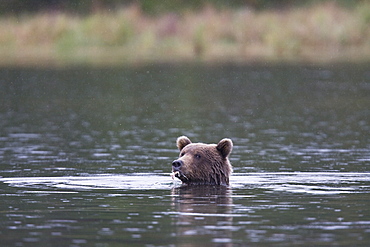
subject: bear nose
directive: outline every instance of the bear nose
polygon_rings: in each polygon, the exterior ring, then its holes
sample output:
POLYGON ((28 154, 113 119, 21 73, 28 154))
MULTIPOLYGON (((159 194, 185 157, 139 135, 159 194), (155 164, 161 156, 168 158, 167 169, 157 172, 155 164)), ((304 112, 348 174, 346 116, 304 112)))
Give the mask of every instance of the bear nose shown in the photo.
POLYGON ((173 161, 172 165, 174 170, 179 170, 179 169, 183 164, 184 163, 180 160, 176 160, 174 161, 173 161))

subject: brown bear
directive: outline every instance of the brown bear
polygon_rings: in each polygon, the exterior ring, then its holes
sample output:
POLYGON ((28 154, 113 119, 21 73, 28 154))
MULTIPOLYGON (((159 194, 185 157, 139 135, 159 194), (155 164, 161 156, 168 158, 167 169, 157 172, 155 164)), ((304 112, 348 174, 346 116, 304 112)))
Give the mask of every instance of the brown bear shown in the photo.
POLYGON ((233 148, 233 144, 231 140, 226 138, 221 140, 218 144, 192 143, 189 138, 185 136, 177 137, 177 146, 180 151, 179 159, 172 162, 172 172, 171 174, 172 178, 177 177, 186 185, 229 185, 229 177, 232 171, 232 167, 228 158, 233 148))

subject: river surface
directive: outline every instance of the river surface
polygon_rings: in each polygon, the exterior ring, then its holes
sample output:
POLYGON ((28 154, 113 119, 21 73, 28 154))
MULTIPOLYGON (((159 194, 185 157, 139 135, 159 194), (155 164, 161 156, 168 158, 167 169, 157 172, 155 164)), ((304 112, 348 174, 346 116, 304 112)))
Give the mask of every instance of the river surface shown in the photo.
POLYGON ((330 66, 292 65, 230 65, 200 66, 179 64, 107 69, 80 68, 60 69, 0 69, 0 246, 288 246, 367 246, 370 242, 370 64, 342 64, 330 66), (194 142, 216 143, 224 137, 233 139, 234 148, 230 158, 234 170, 229 187, 219 186, 184 187, 179 180, 170 178, 171 164, 178 155, 175 142, 179 135, 186 135, 194 142))

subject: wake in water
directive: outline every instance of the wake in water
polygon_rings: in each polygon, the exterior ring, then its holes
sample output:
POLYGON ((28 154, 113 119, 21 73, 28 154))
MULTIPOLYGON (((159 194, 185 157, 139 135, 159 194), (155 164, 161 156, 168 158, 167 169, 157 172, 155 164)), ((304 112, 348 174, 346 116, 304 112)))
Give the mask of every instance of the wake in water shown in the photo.
MULTIPOLYGON (((306 172, 278 172, 276 173, 237 173, 232 175, 230 179, 230 188, 235 189, 258 188, 275 191, 284 191, 296 193, 325 194, 360 193, 370 193, 370 173, 306 172)), ((107 175, 103 174, 88 176, 45 177, 30 177, 0 178, 0 182, 7 184, 12 187, 22 188, 31 190, 35 193, 34 189, 49 192, 55 190, 62 192, 68 190, 77 191, 82 190, 105 189, 144 190, 149 190, 153 189, 160 190, 164 190, 182 186, 181 182, 176 179, 172 181, 171 177, 167 174, 135 173, 127 175, 107 175)))

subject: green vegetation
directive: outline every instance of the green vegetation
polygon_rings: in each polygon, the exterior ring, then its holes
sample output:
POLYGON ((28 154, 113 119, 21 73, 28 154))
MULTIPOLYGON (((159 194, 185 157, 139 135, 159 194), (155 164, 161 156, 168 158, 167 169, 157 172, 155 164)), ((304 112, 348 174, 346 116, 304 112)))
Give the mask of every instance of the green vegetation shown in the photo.
POLYGON ((369 1, 357 2, 354 6, 344 7, 334 2, 325 1, 309 6, 277 9, 273 8, 258 10, 250 8, 217 8, 210 5, 204 7, 200 10, 188 9, 178 12, 164 12, 159 15, 154 15, 143 12, 142 7, 136 4, 120 8, 114 11, 102 10, 86 15, 79 15, 68 12, 37 12, 32 14, 4 15, 0 18, 0 66, 66 66, 75 64, 105 66, 125 64, 137 64, 155 62, 195 61, 214 62, 248 62, 259 61, 274 62, 279 61, 310 62, 357 61, 368 61, 370 57, 370 5, 369 1))

